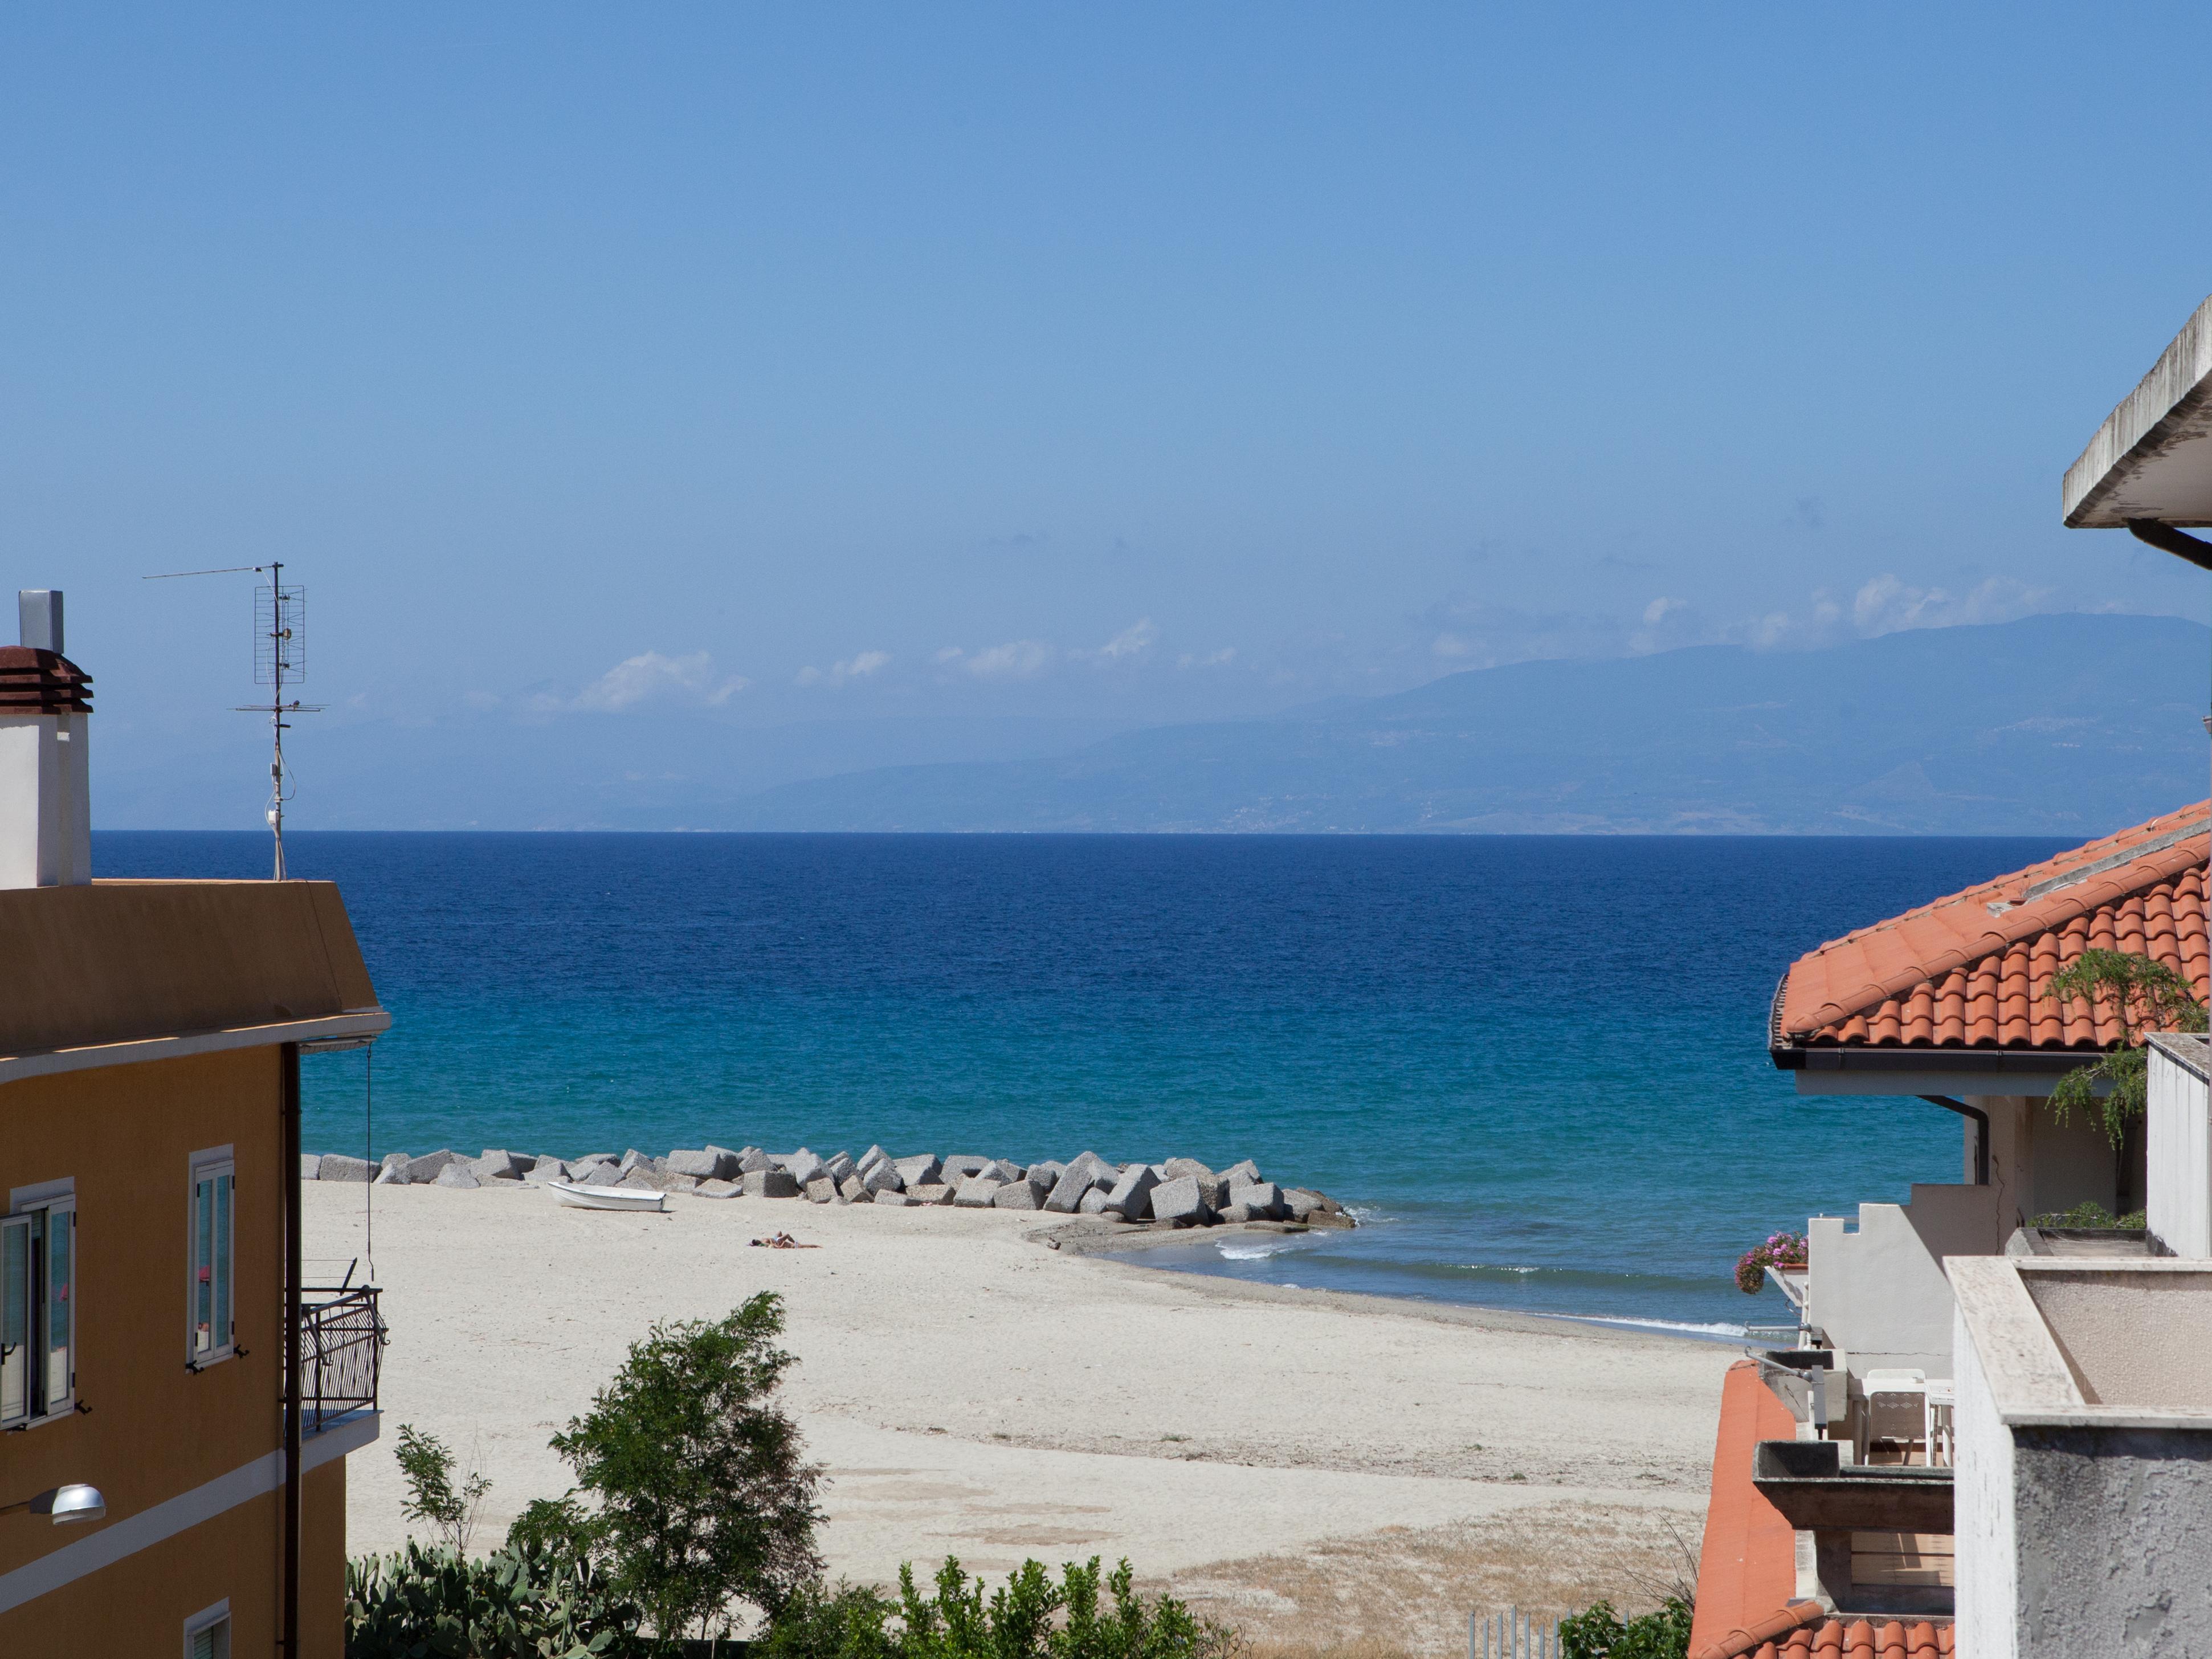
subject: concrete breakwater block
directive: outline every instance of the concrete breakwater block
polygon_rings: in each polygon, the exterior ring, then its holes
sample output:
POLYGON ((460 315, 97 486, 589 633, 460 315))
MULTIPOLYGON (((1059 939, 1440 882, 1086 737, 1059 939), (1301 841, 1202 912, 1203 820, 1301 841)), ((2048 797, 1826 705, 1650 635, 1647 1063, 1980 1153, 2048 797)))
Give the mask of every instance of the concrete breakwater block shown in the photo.
POLYGON ((1199 1182, 1195 1176, 1183 1176, 1158 1185, 1149 1194, 1153 1219, 1179 1225, 1200 1224, 1213 1213, 1200 1196, 1199 1182))
POLYGON ((726 1180, 738 1171, 736 1154, 709 1149, 671 1151, 664 1164, 670 1172, 689 1176, 700 1180, 726 1180))
POLYGON ((942 1167, 938 1157, 929 1153, 892 1160, 892 1167, 901 1178, 904 1189, 910 1191, 917 1187, 940 1183, 942 1167))
POLYGON ((317 1169, 315 1178, 325 1181, 364 1182, 372 1180, 378 1171, 378 1166, 362 1159, 342 1154, 324 1154, 316 1160, 317 1169))
POLYGON ((953 1200, 954 1188, 941 1182, 927 1182, 908 1187, 907 1193, 915 1203, 925 1206, 950 1205, 953 1200))
POLYGON ((956 1192, 954 1203, 960 1207, 985 1208, 992 1207, 997 1192, 1006 1183, 998 1179, 994 1173, 979 1172, 970 1175, 961 1182, 956 1192))
POLYGON ((800 1194, 799 1185, 789 1171, 780 1168, 746 1171, 743 1182, 744 1193, 750 1197, 786 1199, 797 1198, 800 1194))
POLYGON ((1229 1195, 1231 1207, 1243 1207, 1258 1218, 1279 1218, 1287 1212, 1283 1204, 1280 1188, 1271 1182, 1246 1182, 1231 1185, 1229 1195))
POLYGON ((1162 1184, 1150 1165, 1137 1164, 1130 1167, 1109 1191, 1104 1207, 1132 1221, 1149 1218, 1152 1213, 1152 1194, 1162 1184))

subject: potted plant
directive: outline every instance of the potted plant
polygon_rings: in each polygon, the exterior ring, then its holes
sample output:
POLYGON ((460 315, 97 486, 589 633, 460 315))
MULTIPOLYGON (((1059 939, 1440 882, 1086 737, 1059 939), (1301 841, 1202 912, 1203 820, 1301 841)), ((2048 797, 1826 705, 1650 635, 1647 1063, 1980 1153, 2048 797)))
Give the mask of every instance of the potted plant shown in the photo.
POLYGON ((1765 1268, 1804 1270, 1808 1263, 1808 1240, 1802 1235, 1780 1231, 1744 1253, 1736 1265, 1735 1276, 1737 1287, 1747 1294, 1757 1294, 1765 1286, 1765 1268))

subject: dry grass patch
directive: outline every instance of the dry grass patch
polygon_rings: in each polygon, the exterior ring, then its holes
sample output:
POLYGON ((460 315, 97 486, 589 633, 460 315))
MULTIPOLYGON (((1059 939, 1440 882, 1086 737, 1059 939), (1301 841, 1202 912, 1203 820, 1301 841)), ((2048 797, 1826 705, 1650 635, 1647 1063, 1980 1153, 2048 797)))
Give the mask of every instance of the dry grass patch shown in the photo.
POLYGON ((1422 1529, 1398 1528, 1317 1543, 1304 1551, 1210 1564, 1149 1583, 1148 1589, 1173 1593, 1197 1614, 1239 1629, 1249 1659, 1443 1659, 1465 1650, 1468 1613, 1516 1606, 1546 1617, 1575 1613, 1603 1598, 1626 1614, 1648 1611, 1693 1582, 1700 1522, 1691 1514, 1565 1502, 1480 1521, 1422 1529))

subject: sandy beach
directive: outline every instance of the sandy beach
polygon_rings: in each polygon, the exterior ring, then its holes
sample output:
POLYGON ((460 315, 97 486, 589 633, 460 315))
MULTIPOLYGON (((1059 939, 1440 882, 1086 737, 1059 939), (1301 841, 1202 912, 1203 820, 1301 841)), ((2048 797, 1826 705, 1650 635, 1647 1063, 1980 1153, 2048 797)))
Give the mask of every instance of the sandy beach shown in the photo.
MULTIPOLYGON (((784 1295, 794 1367, 786 1393, 829 1482, 823 1543, 833 1575, 878 1582, 954 1553, 971 1568, 1000 1572, 1024 1559, 1119 1558, 1261 1643, 1312 1647, 1359 1638, 1412 1651, 1455 1651, 1471 1607, 1578 1607, 1599 1595, 1648 1605, 1696 1547, 1722 1375, 1734 1352, 1718 1345, 1446 1306, 1213 1280, 1040 1242, 1070 1221, 1030 1214, 671 1197, 668 1215, 576 1212, 536 1189, 375 1188, 374 1265, 392 1334, 384 1376, 385 1442, 351 1459, 349 1529, 355 1552, 394 1547, 404 1535, 391 1443, 401 1422, 436 1433, 493 1480, 476 1546, 494 1546, 523 1503, 567 1490, 567 1471, 545 1445, 656 1320, 718 1316, 764 1288, 784 1295), (756 1249, 748 1238, 783 1228, 817 1249, 756 1249)), ((333 1279, 367 1249, 362 1187, 306 1186, 309 1282, 333 1279)))

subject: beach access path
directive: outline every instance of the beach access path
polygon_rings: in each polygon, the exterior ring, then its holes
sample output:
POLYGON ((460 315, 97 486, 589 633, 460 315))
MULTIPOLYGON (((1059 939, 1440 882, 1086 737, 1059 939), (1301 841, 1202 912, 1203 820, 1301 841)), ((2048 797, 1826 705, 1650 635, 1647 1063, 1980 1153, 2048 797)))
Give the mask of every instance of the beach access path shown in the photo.
MULTIPOLYGON (((1247 1629, 1379 1632, 1363 1601, 1389 1598, 1396 1647, 1449 1652, 1470 1607, 1582 1605, 1597 1593, 1648 1605, 1698 1540, 1723 1370, 1737 1353, 1725 1346, 1515 1315, 1176 1273, 1037 1241, 1061 1226, 1091 1234, 1098 1223, 1033 1213, 671 1196, 666 1215, 568 1210, 541 1189, 374 1188, 374 1267, 391 1333, 383 1377, 384 1440, 349 1460, 349 1550, 388 1551, 406 1536, 393 1444, 401 1423, 434 1433, 492 1481, 475 1547, 494 1547, 522 1504, 568 1490, 568 1473, 547 1446, 656 1321, 720 1317, 762 1289, 782 1294, 795 1365, 784 1385, 812 1459, 828 1467, 823 1543, 832 1576, 889 1583, 906 1559, 925 1575, 946 1554, 999 1574, 1022 1560, 1128 1557, 1143 1577, 1247 1629), (753 1249, 749 1239, 787 1229, 814 1249, 753 1249)), ((363 1187, 306 1185, 307 1281, 331 1282, 366 1250, 363 1187)))

